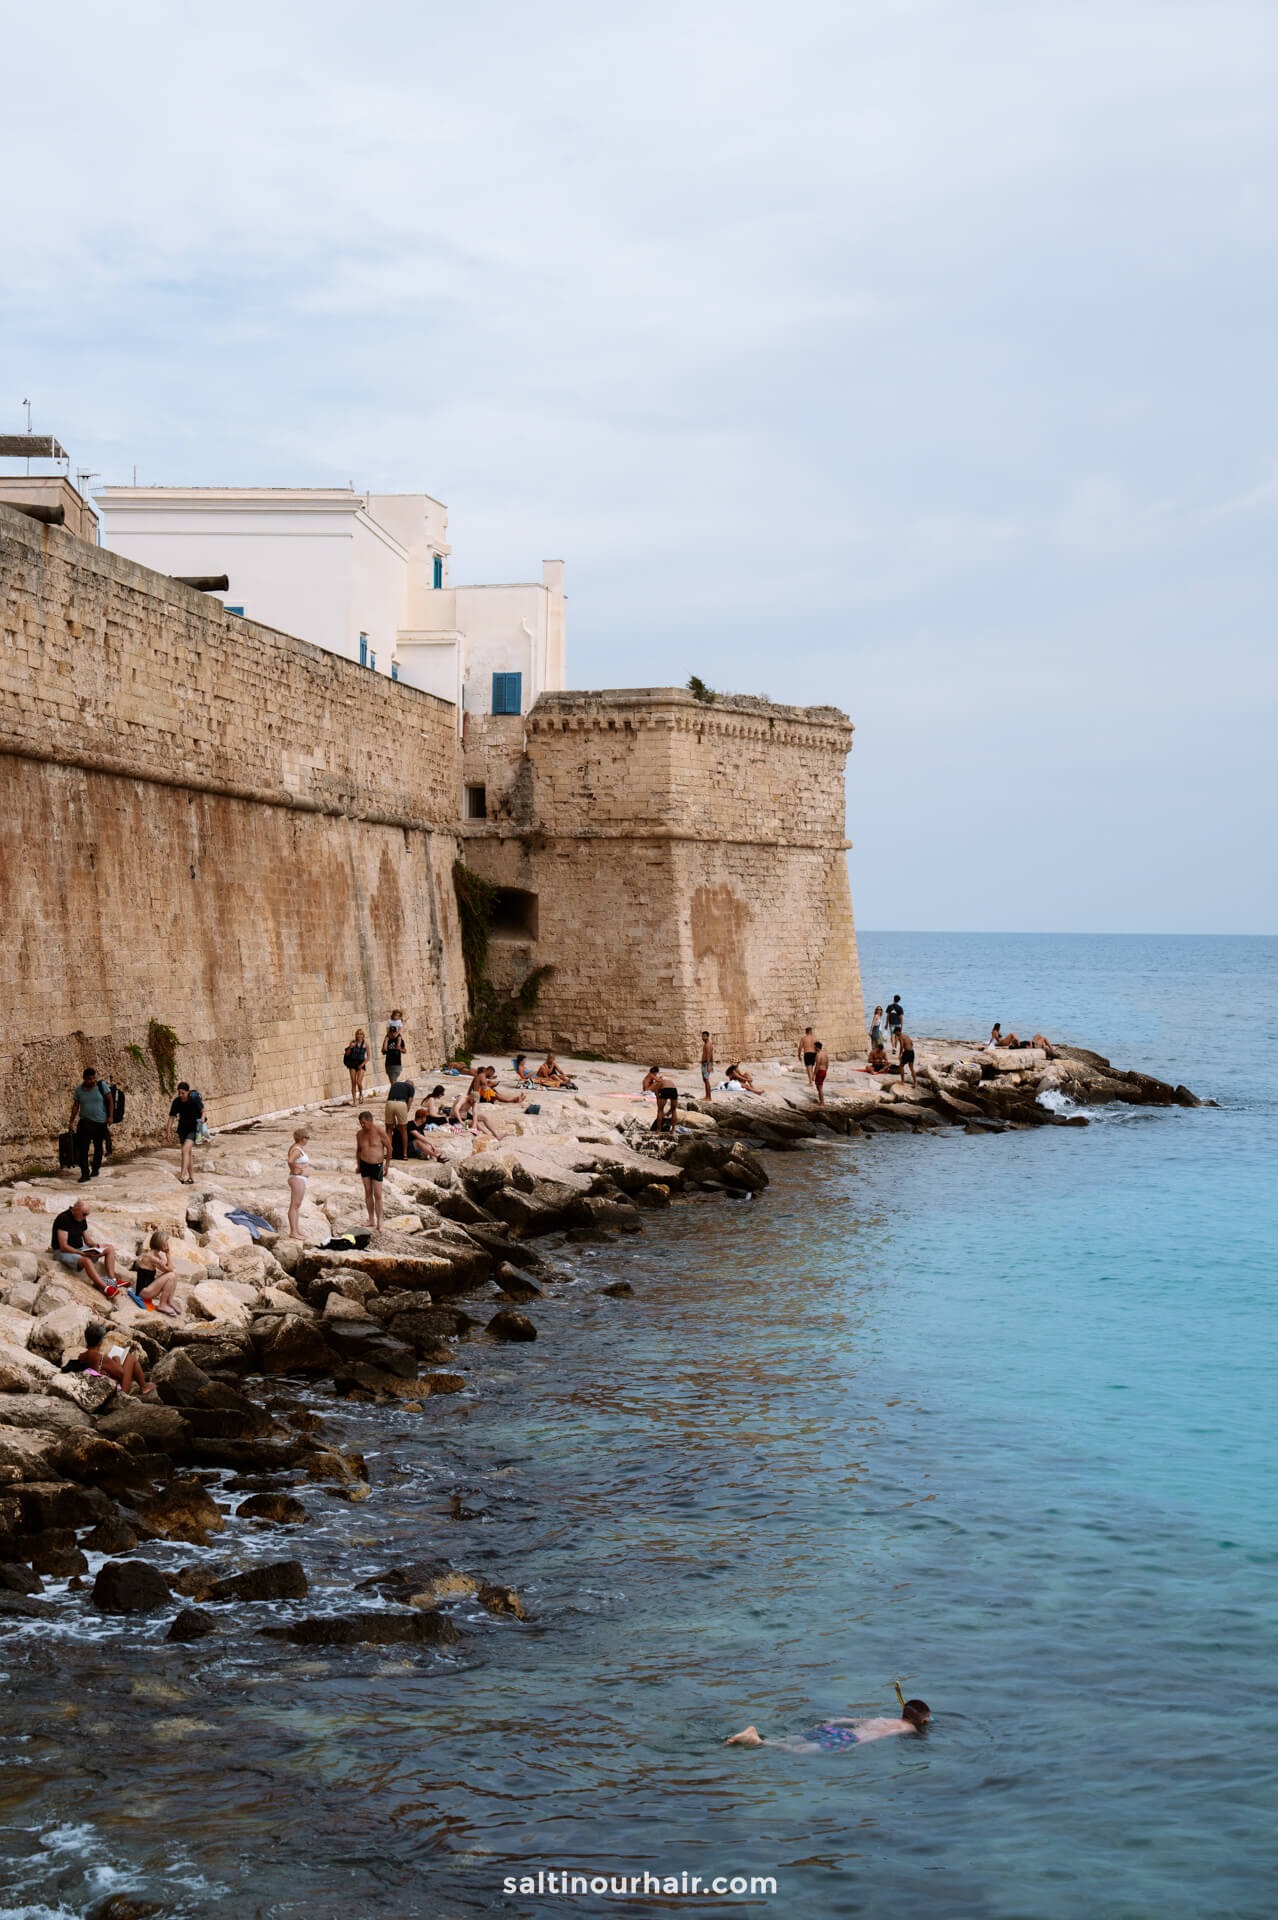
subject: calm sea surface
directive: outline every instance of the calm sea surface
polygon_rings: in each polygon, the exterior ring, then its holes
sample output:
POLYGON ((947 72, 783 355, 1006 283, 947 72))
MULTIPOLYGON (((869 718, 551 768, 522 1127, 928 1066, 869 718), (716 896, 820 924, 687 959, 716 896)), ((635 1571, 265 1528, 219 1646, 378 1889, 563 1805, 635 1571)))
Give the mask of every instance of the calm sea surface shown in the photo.
MULTIPOLYGON (((715 1899, 716 1912, 1019 1917, 1271 1916, 1275 1908, 1278 1568, 1273 1511, 1278 997, 1276 940, 869 934, 861 938, 867 1001, 900 991, 915 1032, 984 1038, 992 1020, 1077 1041, 1218 1099, 1219 1110, 1108 1113, 1088 1130, 873 1140, 769 1158, 774 1185, 749 1205, 708 1198, 653 1220, 639 1243, 572 1252, 582 1284, 537 1307, 538 1344, 475 1354, 471 1392, 414 1414, 341 1408, 337 1427, 371 1456, 374 1495, 355 1509, 307 1493, 324 1526, 301 1542, 316 1610, 341 1606, 350 1579, 433 1554, 519 1587, 529 1625, 457 1612, 466 1637, 453 1658, 370 1649, 321 1657, 254 1639, 263 1609, 242 1608, 229 1641, 170 1649, 158 1624, 91 1624, 73 1595, 61 1622, 1 1637, 5 1915, 77 1917, 126 1888, 175 1916, 364 1917, 689 1910, 694 1903, 502 1894, 503 1878, 533 1873, 777 1876, 776 1900, 715 1899), (786 1733, 829 1713, 889 1708, 895 1678, 936 1712, 929 1736, 812 1758, 719 1745, 745 1722, 786 1733), (628 1278, 635 1300, 599 1298, 596 1285, 628 1278), (445 1517, 458 1489, 473 1519, 445 1517)), ((299 1548, 280 1534, 231 1546, 229 1558, 276 1557, 299 1548)))

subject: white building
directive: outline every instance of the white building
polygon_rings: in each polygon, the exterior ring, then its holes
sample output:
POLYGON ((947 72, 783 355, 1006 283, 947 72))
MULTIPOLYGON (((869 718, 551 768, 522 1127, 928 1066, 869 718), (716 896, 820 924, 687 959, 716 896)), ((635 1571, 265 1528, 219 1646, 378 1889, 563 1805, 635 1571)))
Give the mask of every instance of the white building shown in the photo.
POLYGON ((428 495, 363 495, 347 489, 108 487, 97 493, 106 547, 159 571, 186 579, 227 579, 217 596, 229 610, 345 656, 454 702, 460 713, 524 713, 542 691, 564 688, 566 628, 563 561, 544 561, 541 583, 456 587, 450 583, 447 509, 428 495))

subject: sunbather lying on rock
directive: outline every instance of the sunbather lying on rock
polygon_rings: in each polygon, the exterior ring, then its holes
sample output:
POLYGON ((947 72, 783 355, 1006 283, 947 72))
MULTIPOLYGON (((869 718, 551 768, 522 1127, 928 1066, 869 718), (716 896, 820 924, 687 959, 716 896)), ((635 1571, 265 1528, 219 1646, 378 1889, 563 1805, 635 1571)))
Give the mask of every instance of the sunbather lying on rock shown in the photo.
POLYGON ((539 1085, 564 1090, 576 1090, 576 1084, 563 1071, 559 1066, 553 1051, 548 1051, 544 1061, 537 1071, 536 1080, 539 1085))

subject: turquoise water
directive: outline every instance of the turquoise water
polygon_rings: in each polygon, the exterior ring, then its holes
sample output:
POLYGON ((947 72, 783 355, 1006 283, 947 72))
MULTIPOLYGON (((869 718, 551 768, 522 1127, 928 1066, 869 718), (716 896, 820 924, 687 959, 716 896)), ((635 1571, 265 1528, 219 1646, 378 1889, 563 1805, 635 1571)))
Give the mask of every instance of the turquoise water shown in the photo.
POLYGON ((83 1633, 82 1619, 5 1640, 4 1733, 21 1737, 7 1793, 13 1913, 81 1915, 105 1887, 136 1886, 176 1915, 375 1916, 659 1910, 619 1899, 502 1895, 504 1877, 543 1872, 776 1875, 780 1893, 751 1907, 820 1916, 914 1911, 995 1920, 1270 1915, 1275 1871, 1273 1381, 1278 941, 868 934, 861 941, 868 994, 902 993, 914 1031, 985 1035, 992 1019, 1073 1039, 1220 1099, 1220 1109, 1108 1113, 1088 1130, 877 1139, 770 1158, 774 1184, 756 1203, 704 1199, 653 1221, 641 1241, 574 1254, 581 1285, 537 1307, 538 1344, 475 1354, 473 1395, 430 1403, 425 1416, 354 1407, 334 1416, 370 1454, 378 1485, 364 1508, 334 1508, 302 1548, 321 1604, 337 1606, 351 1577, 434 1553, 520 1588, 529 1625, 459 1613, 467 1637, 456 1659, 261 1654, 248 1629, 227 1648, 163 1649, 149 1625, 83 1633), (747 1723, 791 1732, 828 1713, 889 1708, 896 1677, 935 1709, 932 1732, 835 1756, 722 1749, 721 1737, 747 1723), (161 1705, 132 1691, 138 1673, 162 1679, 181 1699, 161 1705), (635 1300, 601 1299, 595 1284, 630 1279, 635 1300), (444 1519, 457 1489, 475 1518, 444 1519))

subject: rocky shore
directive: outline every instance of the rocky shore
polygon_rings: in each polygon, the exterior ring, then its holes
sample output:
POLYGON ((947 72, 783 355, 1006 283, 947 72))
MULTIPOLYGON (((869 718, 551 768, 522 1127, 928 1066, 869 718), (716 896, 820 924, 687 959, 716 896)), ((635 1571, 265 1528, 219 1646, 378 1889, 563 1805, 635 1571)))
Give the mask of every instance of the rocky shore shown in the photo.
MULTIPOLYGON (((560 1287, 588 1284, 555 1262, 557 1249, 640 1231, 649 1215, 692 1195, 744 1199, 767 1187, 766 1152, 808 1150, 839 1137, 956 1127, 968 1133, 1087 1122, 1085 1107, 1106 1103, 1196 1106, 1195 1096, 1073 1049, 991 1055, 953 1041, 920 1045, 918 1089, 836 1067, 819 1109, 800 1071, 775 1062, 754 1072, 762 1092, 683 1101, 674 1137, 654 1137, 634 1068, 570 1061, 581 1090, 541 1096, 536 1116, 510 1105, 492 1109, 504 1138, 481 1149, 465 1134, 440 1134, 443 1162, 393 1162, 386 1179, 386 1227, 361 1248, 320 1244, 364 1229, 349 1104, 308 1113, 312 1177, 298 1241, 285 1235, 283 1159, 295 1120, 283 1115, 220 1132, 197 1157, 194 1189, 178 1186, 174 1152, 121 1153, 86 1190, 67 1177, 43 1176, 0 1188, 0 1627, 90 1608, 98 1615, 154 1615, 156 1639, 194 1640, 230 1627, 253 1630, 256 1604, 308 1599, 307 1568, 286 1543, 304 1539, 315 1501, 362 1502, 370 1487, 366 1460, 331 1437, 312 1390, 421 1412, 432 1396, 464 1392, 474 1342, 535 1340, 537 1300, 560 1287), (125 1274, 156 1229, 167 1233, 179 1281, 176 1320, 138 1309, 123 1292, 110 1302, 48 1252, 53 1217, 82 1191, 89 1197, 91 1238, 113 1242, 125 1274), (109 1381, 60 1370, 94 1319, 141 1353, 159 1398, 125 1399, 109 1381), (148 1554, 157 1541, 209 1550, 165 1574, 148 1554), (230 1217, 243 1208, 271 1223, 257 1235, 230 1217), (262 1559, 262 1532, 279 1533, 280 1558, 262 1559)), ((384 1568, 338 1612, 262 1611, 256 1631, 309 1646, 448 1645, 459 1633, 446 1608, 451 1595, 474 1596, 491 1614, 523 1617, 517 1586, 477 1578, 429 1552, 410 1565, 384 1568)))

